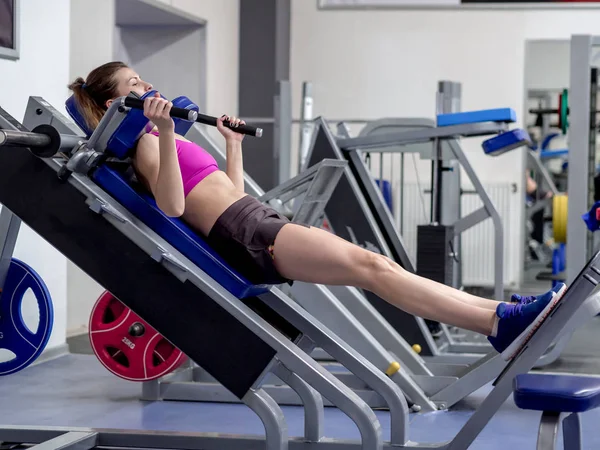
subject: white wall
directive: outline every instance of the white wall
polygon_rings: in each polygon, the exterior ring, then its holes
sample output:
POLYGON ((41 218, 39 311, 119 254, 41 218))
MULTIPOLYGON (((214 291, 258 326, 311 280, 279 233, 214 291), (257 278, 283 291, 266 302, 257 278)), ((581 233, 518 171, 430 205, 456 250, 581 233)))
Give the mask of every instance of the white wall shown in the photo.
POLYGON ((526 43, 525 80, 525 87, 528 89, 557 89, 568 88, 570 76, 569 72, 570 52, 570 40, 534 40, 526 43))
POLYGON ((207 21, 207 31, 206 35, 207 45, 207 96, 206 100, 207 114, 219 116, 225 113, 237 113, 238 103, 238 66, 239 55, 238 51, 239 43, 239 0, 204 1, 192 0, 160 0, 164 3, 169 4, 173 7, 207 21))
MULTIPOLYGON (((207 84, 206 88, 207 96, 205 100, 207 114, 215 116, 226 113, 237 114, 238 96, 238 62, 239 6, 238 0, 210 1, 186 0, 148 0, 148 2, 159 1, 187 14, 207 21, 206 35, 207 47, 207 84)), ((114 29, 115 0, 73 0, 71 7, 71 78, 78 76, 86 76, 93 68, 118 56, 118 35, 114 29), (87 24, 82 28, 81 23, 87 24)), ((68 268, 68 329, 71 334, 86 330, 92 306, 104 289, 75 266, 69 263, 68 268)), ((193 98, 195 94, 177 91, 177 95, 187 95, 193 98)), ((139 73, 142 77, 149 78, 143 73, 139 73)))
MULTIPOLYGON (((443 79, 461 82, 463 86, 462 110, 510 107, 516 110, 519 121, 518 126, 522 126, 524 100, 525 44, 528 39, 569 39, 573 33, 600 33, 600 11, 576 11, 572 10, 548 11, 533 10, 435 11, 396 10, 390 11, 318 11, 314 1, 292 0, 291 78, 294 97, 293 107, 295 112, 300 110, 301 82, 311 80, 314 86, 314 113, 326 117, 360 117, 370 119, 385 117, 433 117, 435 110, 435 95, 438 81, 443 79)), ((492 159, 484 155, 480 146, 482 139, 463 140, 463 147, 482 182, 516 183, 521 197, 524 171, 522 152, 517 151, 492 159)), ((514 277, 520 277, 521 251, 510 265, 514 277)), ((429 181, 429 165, 422 162, 420 166, 421 182, 429 181)), ((416 182, 411 163, 406 173, 406 182, 416 182)), ((522 222, 522 208, 515 208, 514 221, 522 222)))
MULTIPOLYGON (((0 78, 2 82, 0 93, 0 106, 21 122, 29 96, 34 95, 43 97, 58 108, 62 110, 67 89, 69 70, 69 0, 27 0, 21 2, 20 30, 20 59, 16 61, 0 59, 0 78)), ((55 348, 65 343, 66 301, 66 258, 24 224, 18 238, 14 256, 31 265, 42 277, 48 286, 53 301, 55 316, 53 331, 47 349, 55 348)), ((28 310, 24 312, 26 316, 35 316, 38 311, 28 310)))
MULTIPOLYGON (((70 2, 70 59, 69 78, 70 82, 80 75, 85 79, 88 73, 94 68, 113 59, 114 23, 115 5, 113 0, 75 0, 70 2)), ((74 334, 86 330, 92 306, 104 289, 88 276, 73 263, 68 260, 67 265, 67 293, 68 301, 66 330, 68 334, 74 334)), ((58 104, 64 104, 65 96, 58 104)))

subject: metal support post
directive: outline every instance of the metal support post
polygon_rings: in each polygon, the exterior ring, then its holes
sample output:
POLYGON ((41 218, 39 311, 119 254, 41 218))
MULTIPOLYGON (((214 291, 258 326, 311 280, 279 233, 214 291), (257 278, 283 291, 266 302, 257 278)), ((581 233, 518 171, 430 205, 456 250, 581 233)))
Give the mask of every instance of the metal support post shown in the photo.
POLYGON ((275 162, 274 167, 275 172, 274 177, 278 185, 290 179, 291 175, 291 136, 292 122, 291 99, 291 86, 289 80, 280 80, 277 85, 277 94, 274 99, 275 122, 274 127, 274 153, 273 157, 275 162))
POLYGON ((312 123, 313 115, 313 93, 312 82, 303 82, 300 130, 299 147, 299 160, 298 171, 300 172, 305 169, 306 158, 310 149, 313 127, 312 123))
POLYGON ((590 114, 591 106, 590 89, 592 82, 592 48, 596 43, 594 37, 590 35, 573 35, 571 41, 570 55, 569 124, 568 140, 569 144, 568 162, 569 166, 568 188, 569 198, 566 254, 567 260, 566 268, 567 276, 567 283, 572 283, 581 269, 590 258, 591 247, 590 234, 580 216, 591 207, 590 198, 590 184, 593 188, 593 178, 591 184, 589 175, 595 168, 590 166, 590 162, 595 160, 595 147, 590 146, 592 137, 590 126, 590 114))

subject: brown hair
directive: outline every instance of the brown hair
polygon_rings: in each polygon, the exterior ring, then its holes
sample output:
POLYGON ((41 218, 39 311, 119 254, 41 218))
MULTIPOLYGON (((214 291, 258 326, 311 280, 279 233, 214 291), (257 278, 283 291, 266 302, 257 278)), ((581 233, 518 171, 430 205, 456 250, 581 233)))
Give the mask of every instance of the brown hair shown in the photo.
POLYGON ((116 96, 117 81, 114 76, 118 70, 129 67, 125 63, 118 61, 114 61, 102 65, 96 68, 89 73, 86 80, 80 77, 76 78, 68 87, 74 93, 77 106, 89 128, 93 130, 97 127, 106 110, 106 102, 116 96))

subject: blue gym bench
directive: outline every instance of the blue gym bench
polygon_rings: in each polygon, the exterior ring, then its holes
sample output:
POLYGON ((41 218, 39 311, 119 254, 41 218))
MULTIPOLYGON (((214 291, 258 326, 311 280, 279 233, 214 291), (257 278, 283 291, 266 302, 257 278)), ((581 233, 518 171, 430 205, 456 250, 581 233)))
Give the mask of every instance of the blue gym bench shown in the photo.
POLYGON ((514 380, 514 392, 513 397, 516 405, 521 409, 539 411, 543 412, 538 433, 537 450, 555 450, 558 428, 562 422, 564 450, 581 450, 583 441, 581 431, 580 414, 600 406, 600 377, 593 377, 573 375, 528 373, 519 375, 514 380))
MULTIPOLYGON (((584 267, 557 307, 532 336, 527 345, 506 367, 496 380, 491 392, 452 441, 424 447, 408 440, 408 407, 397 387, 386 377, 275 287, 251 285, 228 267, 198 239, 197 251, 204 251, 202 266, 197 266, 184 253, 188 249, 177 247, 156 231, 159 226, 141 213, 134 213, 128 199, 116 200, 117 191, 129 182, 125 171, 111 168, 105 157, 110 151, 95 134, 110 130, 111 136, 132 113, 117 102, 111 106, 99 128, 90 138, 95 147, 81 145, 70 154, 68 162, 60 155, 41 158, 22 147, 33 144, 4 144, 0 149, 0 202, 52 245, 107 289, 240 398, 259 415, 265 426, 266 440, 259 437, 133 431, 0 426, 0 441, 36 444, 44 442, 44 448, 104 447, 214 449, 218 448, 273 449, 331 447, 353 449, 412 448, 467 449, 513 390, 512 379, 529 371, 559 333, 571 331, 578 324, 572 319, 578 312, 597 313, 598 306, 587 299, 600 281, 600 254, 596 254, 584 267), (339 442, 322 437, 319 433, 297 439, 288 438, 281 410, 261 389, 261 379, 273 370, 308 399, 319 390, 353 419, 361 433, 362 442, 339 442), (390 403, 392 434, 389 441, 384 442, 377 418, 360 398, 306 354, 316 343, 367 382, 390 403), (232 291, 248 296, 239 299, 232 291), (231 284, 223 286, 217 279, 231 284)), ((137 203, 141 200, 152 206, 147 198, 131 195, 137 203)), ((140 133, 130 133, 135 140, 140 133)))

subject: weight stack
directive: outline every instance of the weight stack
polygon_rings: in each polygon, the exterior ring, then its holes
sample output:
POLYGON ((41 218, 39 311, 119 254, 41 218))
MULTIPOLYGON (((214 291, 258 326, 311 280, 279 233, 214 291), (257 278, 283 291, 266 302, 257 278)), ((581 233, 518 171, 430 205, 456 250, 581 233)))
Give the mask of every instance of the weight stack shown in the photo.
POLYGON ((418 275, 444 284, 451 287, 453 283, 453 254, 455 250, 451 247, 454 239, 454 227, 442 225, 422 225, 417 227, 417 260, 416 271, 418 275))

